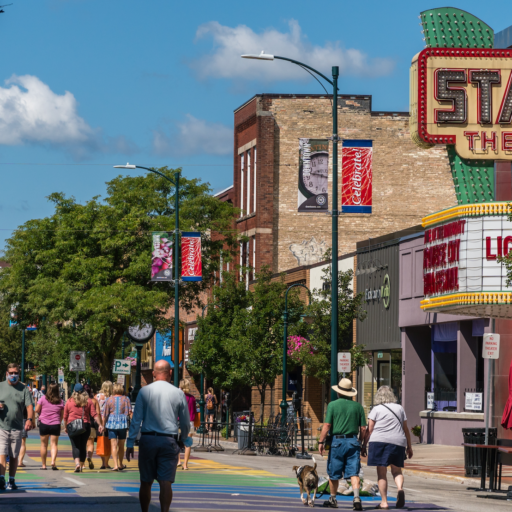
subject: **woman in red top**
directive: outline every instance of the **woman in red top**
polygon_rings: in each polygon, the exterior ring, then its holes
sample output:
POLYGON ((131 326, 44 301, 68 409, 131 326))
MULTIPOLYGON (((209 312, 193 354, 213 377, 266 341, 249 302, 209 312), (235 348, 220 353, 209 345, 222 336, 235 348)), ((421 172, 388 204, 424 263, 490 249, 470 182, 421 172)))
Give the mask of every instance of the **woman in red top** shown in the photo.
MULTIPOLYGON (((77 436, 70 437, 73 457, 75 460, 76 467, 75 472, 77 473, 81 472, 86 460, 87 450, 87 443, 91 429, 91 418, 94 418, 97 414, 95 405, 93 401, 88 395, 81 384, 76 384, 71 398, 66 403, 64 410, 64 430, 67 434, 67 425, 72 421, 83 418, 85 428, 85 432, 77 436)), ((100 433, 103 429, 101 415, 98 419, 100 433)))
MULTIPOLYGON (((193 437, 194 431, 195 430, 194 423, 196 412, 196 400, 194 396, 190 394, 190 385, 189 380, 185 379, 180 381, 179 387, 185 394, 189 411, 190 419, 190 426, 189 437, 193 437)), ((190 457, 191 451, 191 447, 185 447, 185 451, 183 467, 184 470, 188 470, 188 462, 190 457)), ((178 465, 182 465, 180 461, 178 465)))

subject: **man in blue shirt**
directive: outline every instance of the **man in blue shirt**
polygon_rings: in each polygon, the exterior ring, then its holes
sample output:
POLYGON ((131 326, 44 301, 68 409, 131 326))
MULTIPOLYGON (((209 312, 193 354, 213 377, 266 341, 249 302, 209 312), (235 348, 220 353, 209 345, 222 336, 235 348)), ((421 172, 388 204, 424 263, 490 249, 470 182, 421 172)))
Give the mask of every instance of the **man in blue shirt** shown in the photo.
POLYGON ((162 512, 168 512, 172 501, 172 483, 174 483, 180 449, 179 442, 179 434, 181 430, 181 439, 187 439, 190 428, 190 418, 185 393, 171 384, 171 371, 169 363, 164 360, 156 361, 153 373, 154 382, 142 388, 137 397, 128 437, 126 455, 128 462, 134 454, 134 444, 140 429, 141 437, 139 444, 139 466, 141 485, 139 495, 140 504, 143 512, 148 512, 151 500, 151 488, 155 479, 160 483, 160 503, 162 512))

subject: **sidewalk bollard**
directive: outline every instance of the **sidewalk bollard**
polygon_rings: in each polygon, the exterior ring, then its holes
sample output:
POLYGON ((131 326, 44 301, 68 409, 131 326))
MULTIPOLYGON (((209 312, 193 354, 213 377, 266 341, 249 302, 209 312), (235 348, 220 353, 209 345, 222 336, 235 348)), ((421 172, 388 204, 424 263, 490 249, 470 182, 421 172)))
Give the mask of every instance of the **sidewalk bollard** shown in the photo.
POLYGON ((299 419, 300 423, 301 435, 301 449, 302 447, 301 453, 297 454, 296 457, 298 459, 312 459, 312 456, 305 451, 305 447, 304 432, 305 425, 304 418, 301 416, 299 419))

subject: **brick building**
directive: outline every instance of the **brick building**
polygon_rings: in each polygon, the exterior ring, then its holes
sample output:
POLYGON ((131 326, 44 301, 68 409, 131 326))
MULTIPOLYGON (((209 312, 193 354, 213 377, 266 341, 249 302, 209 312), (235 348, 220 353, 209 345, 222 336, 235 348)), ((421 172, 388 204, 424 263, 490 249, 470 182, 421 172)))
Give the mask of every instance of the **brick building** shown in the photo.
MULTIPOLYGON (((331 95, 292 95, 258 94, 234 111, 234 161, 233 186, 217 194, 220 200, 228 201, 243 211, 235 221, 236 229, 249 240, 240 244, 239 263, 257 270, 267 264, 277 276, 284 271, 286 284, 303 283, 312 289, 319 285, 319 272, 329 264, 324 255, 331 246, 331 217, 324 212, 298 213, 298 180, 299 138, 327 139, 332 133, 331 95)), ((446 148, 442 147, 426 150, 420 149, 411 141, 409 133, 409 114, 405 112, 372 112, 370 95, 340 95, 338 101, 339 135, 341 139, 373 140, 373 214, 343 214, 339 220, 339 249, 340 269, 357 268, 356 243, 419 224, 426 214, 457 204, 446 148)), ((304 413, 313 418, 314 429, 323 421, 325 386, 313 379, 302 378, 304 413)), ((183 313, 179 316, 185 324, 185 360, 197 328, 196 317, 201 312, 183 313)), ((268 390, 265 415, 278 413, 283 382, 279 376, 272 390, 268 390)), ((260 396, 255 389, 252 394, 252 408, 259 416, 260 396)), ((329 210, 332 210, 332 173, 328 178, 329 210)), ((341 145, 339 145, 339 183, 341 183, 341 145)), ((332 170, 332 146, 330 142, 329 170, 332 170)), ((254 275, 248 274, 244 278, 249 286, 254 275)), ((230 270, 227 263, 222 263, 223 271, 230 270)), ((307 294, 302 290, 304 301, 307 294)))
MULTIPOLYGON (((258 94, 234 111, 234 149, 233 204, 243 211, 236 221, 238 231, 250 240, 240 245, 240 264, 253 266, 257 270, 267 264, 275 274, 285 272, 285 281, 290 284, 301 282, 310 287, 317 287, 318 271, 326 265, 324 254, 331 245, 331 217, 324 212, 298 213, 298 180, 299 138, 327 139, 332 133, 331 97, 324 95, 292 95, 258 94)), ((340 268, 356 268, 356 242, 403 229, 421 222, 421 218, 427 214, 457 203, 447 153, 444 147, 427 150, 419 149, 409 138, 409 114, 405 112, 376 112, 371 109, 371 95, 340 95, 338 101, 339 135, 341 139, 364 139, 373 141, 373 214, 343 214, 339 221, 339 248, 340 268)), ((304 413, 313 418, 314 428, 323 421, 323 396, 327 392, 318 381, 303 378, 304 413)), ((283 385, 279 376, 272 391, 266 394, 271 401, 265 409, 265 414, 277 413, 283 385)), ((255 389, 252 394, 252 407, 257 415, 260 409, 260 395, 255 389)), ((328 179, 329 202, 332 197, 332 173, 328 179)), ((339 155, 339 184, 342 172, 340 144, 339 155)), ((332 142, 328 169, 332 170, 332 142)), ((246 276, 249 285, 251 276, 246 276)))

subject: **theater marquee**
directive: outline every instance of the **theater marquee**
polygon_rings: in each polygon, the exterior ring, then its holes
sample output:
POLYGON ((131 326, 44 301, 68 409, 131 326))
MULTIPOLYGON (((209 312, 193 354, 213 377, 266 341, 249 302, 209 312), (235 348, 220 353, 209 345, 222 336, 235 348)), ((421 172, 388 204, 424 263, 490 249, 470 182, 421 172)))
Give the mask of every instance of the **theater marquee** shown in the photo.
POLYGON ((459 206, 431 215, 423 219, 425 230, 425 244, 423 265, 424 273, 424 300, 420 303, 423 310, 445 312, 453 314, 500 318, 512 318, 512 286, 507 283, 507 272, 505 266, 498 260, 502 256, 507 256, 512 249, 512 223, 509 219, 511 206, 507 203, 487 203, 459 206))
POLYGON ((451 48, 426 48, 413 58, 411 70, 411 136, 416 143, 424 147, 429 147, 437 144, 454 145, 457 153, 461 158, 487 160, 512 160, 512 51, 503 49, 451 48))

